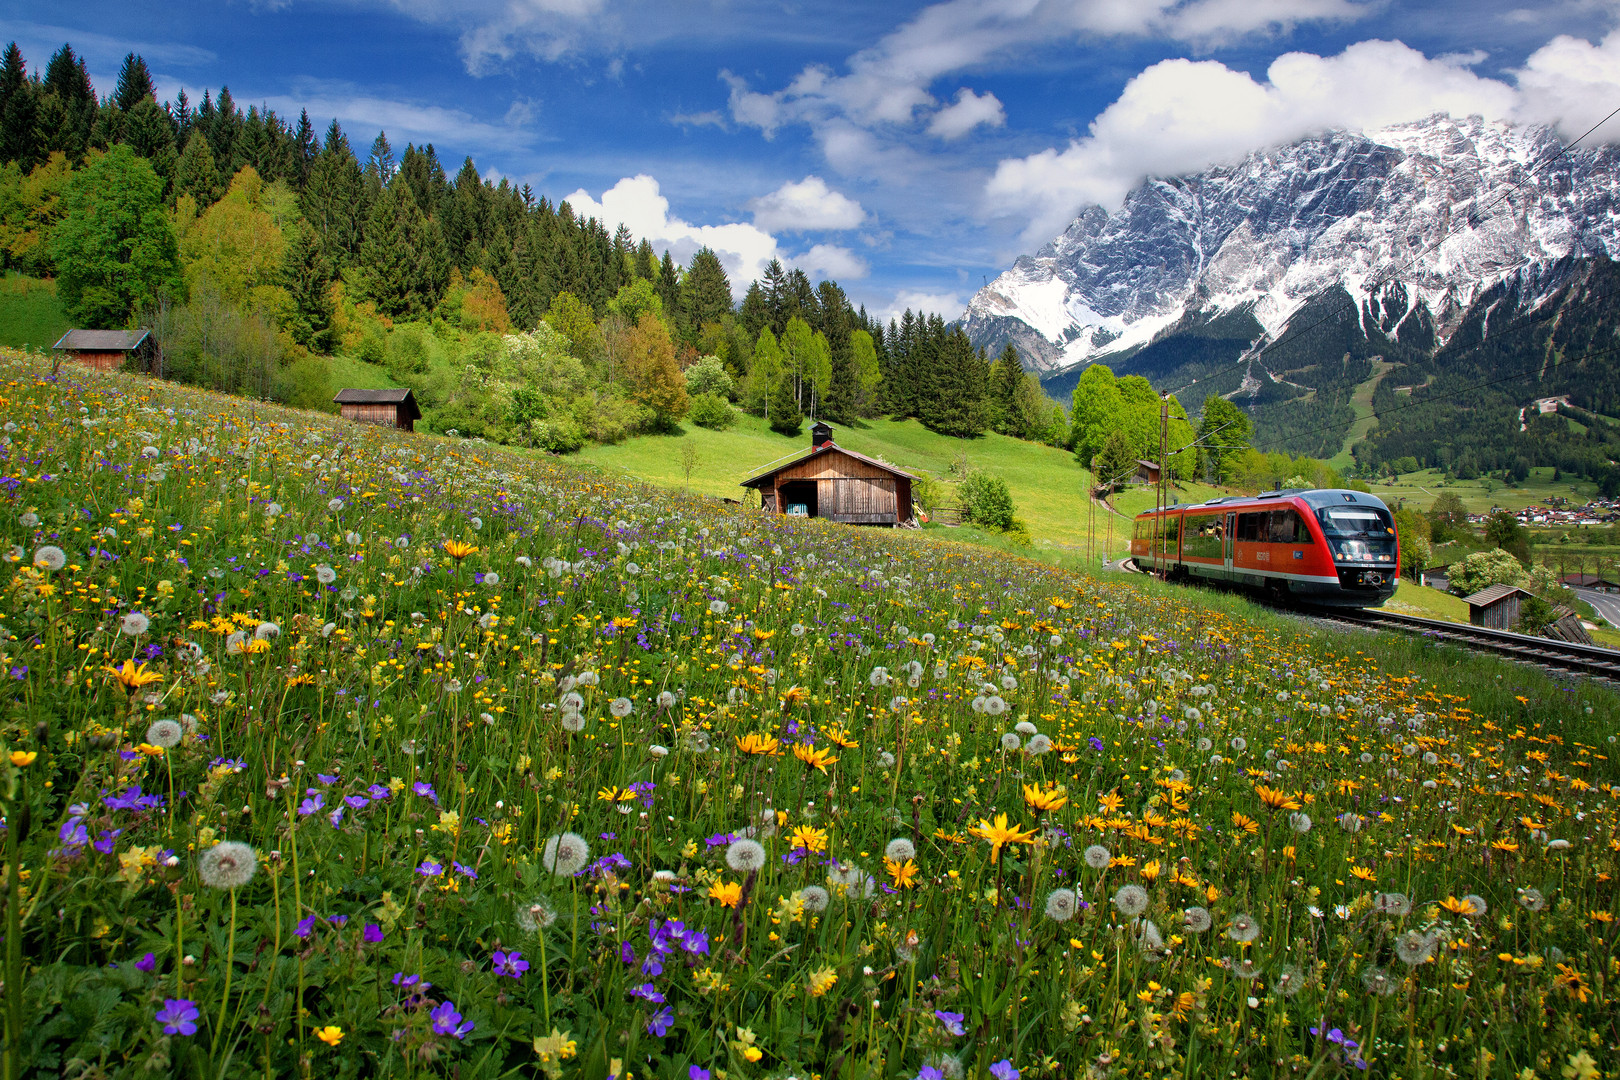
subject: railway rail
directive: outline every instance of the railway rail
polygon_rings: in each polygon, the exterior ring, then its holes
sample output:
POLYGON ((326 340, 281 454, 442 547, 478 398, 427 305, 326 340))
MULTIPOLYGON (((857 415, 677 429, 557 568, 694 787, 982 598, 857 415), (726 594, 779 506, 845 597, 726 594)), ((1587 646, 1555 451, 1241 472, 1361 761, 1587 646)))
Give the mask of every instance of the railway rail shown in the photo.
MULTIPOLYGON (((1420 636, 1529 663, 1607 679, 1620 683, 1620 650, 1558 641, 1552 639, 1395 613, 1372 608, 1336 608, 1292 604, 1288 609, 1320 619, 1420 636)), ((1146 573, 1132 559, 1124 559, 1118 566, 1125 572, 1146 573)))

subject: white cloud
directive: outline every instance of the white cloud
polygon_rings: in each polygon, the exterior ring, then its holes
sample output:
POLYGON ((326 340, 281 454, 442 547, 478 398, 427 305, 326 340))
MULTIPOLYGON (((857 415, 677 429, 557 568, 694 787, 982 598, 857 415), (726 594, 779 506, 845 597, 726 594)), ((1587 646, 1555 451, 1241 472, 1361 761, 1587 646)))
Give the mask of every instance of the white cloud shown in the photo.
POLYGON ((839 230, 854 229, 866 219, 866 213, 858 202, 830 189, 822 178, 812 175, 801 181, 785 183, 775 191, 748 203, 756 227, 769 232, 784 231, 839 230))
POLYGON ((837 279, 864 279, 870 272, 869 264, 854 252, 842 246, 827 244, 815 244, 803 255, 793 257, 790 261, 793 266, 803 270, 812 277, 821 277, 837 279))
MULTIPOLYGON (((758 128, 768 137, 785 124, 804 123, 813 129, 835 167, 828 129, 837 124, 868 131, 915 128, 925 118, 930 135, 955 139, 982 125, 997 126, 1006 120, 999 100, 959 86, 955 102, 940 109, 930 87, 950 74, 1058 43, 1107 37, 1158 35, 1181 41, 1214 42, 1288 30, 1301 22, 1354 20, 1368 13, 1375 6, 1362 0, 947 0, 924 9, 875 45, 846 59, 847 74, 835 74, 822 64, 806 67, 786 88, 769 93, 752 90, 738 75, 721 73, 731 89, 729 105, 734 122, 758 128)), ((852 165, 864 164, 867 159, 845 156, 852 165)))
MULTIPOLYGON (((1522 120, 1555 124, 1566 139, 1577 138, 1605 117, 1620 101, 1620 30, 1605 37, 1598 45, 1568 36, 1559 36, 1529 56, 1524 68, 1516 73, 1522 97, 1516 115, 1522 120)), ((1587 142, 1612 141, 1620 137, 1620 117, 1592 133, 1587 142)))
POLYGON ((287 94, 242 100, 262 100, 285 118, 296 119, 301 109, 307 109, 317 129, 323 131, 327 122, 335 117, 345 130, 356 153, 363 158, 365 149, 379 130, 386 132, 397 153, 409 142, 421 145, 431 142, 460 148, 491 149, 512 149, 528 142, 523 127, 532 120, 534 109, 530 102, 514 102, 503 125, 481 121, 463 110, 380 97, 366 93, 351 84, 326 80, 298 80, 287 94))
POLYGON ((591 33, 604 33, 607 0, 387 0, 391 6, 418 21, 449 24, 461 27, 460 44, 462 56, 469 71, 477 75, 519 54, 529 54, 554 61, 575 50, 591 33))
POLYGON ((938 314, 948 320, 956 318, 966 307, 966 299, 962 294, 954 292, 931 292, 920 290, 903 290, 896 293, 887 308, 877 316, 882 320, 897 319, 908 309, 915 314, 938 314))
POLYGON ((1263 83, 1214 61, 1167 60, 1151 66, 1130 80, 1120 97, 1094 120, 1087 136, 1029 156, 1001 161, 984 192, 994 214, 1029 215, 1024 240, 1037 243, 1057 233, 1088 202, 1114 207, 1146 175, 1180 175, 1239 158, 1252 150, 1331 128, 1370 129, 1436 112, 1507 119, 1515 113, 1520 95, 1505 83, 1480 77, 1455 64, 1429 58, 1399 42, 1364 41, 1331 58, 1300 52, 1282 54, 1270 65, 1263 83))
POLYGON ((929 123, 928 134, 948 140, 959 138, 980 126, 999 127, 1005 124, 1005 113, 1002 103, 993 93, 977 94, 970 88, 964 87, 959 89, 955 103, 936 112, 929 123))
POLYGON ((694 225, 670 214, 669 200, 662 195, 657 179, 645 174, 621 179, 597 200, 582 188, 565 198, 578 216, 600 218, 610 233, 623 223, 635 237, 648 240, 656 249, 668 249, 676 262, 686 266, 701 247, 708 246, 720 257, 734 288, 760 277, 772 258, 783 258, 775 237, 751 224, 694 225))

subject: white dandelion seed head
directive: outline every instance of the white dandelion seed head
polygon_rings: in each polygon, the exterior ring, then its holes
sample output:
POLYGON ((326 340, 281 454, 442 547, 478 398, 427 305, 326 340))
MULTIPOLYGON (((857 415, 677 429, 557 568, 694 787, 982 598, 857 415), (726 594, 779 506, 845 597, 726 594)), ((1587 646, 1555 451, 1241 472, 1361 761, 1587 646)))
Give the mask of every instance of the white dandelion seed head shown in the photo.
POLYGON ((1304 986, 1306 977, 1303 972, 1298 966, 1290 964, 1283 967, 1273 978, 1271 984, 1272 991, 1282 997, 1291 997, 1297 994, 1304 986))
POLYGON ((327 505, 330 512, 337 513, 344 509, 345 504, 343 499, 334 497, 330 499, 327 505))
POLYGON ((560 714, 560 724, 567 731, 576 733, 583 730, 586 725, 585 719, 582 713, 574 710, 563 710, 560 714))
POLYGON ((1397 958, 1409 967, 1424 963, 1433 955, 1436 939, 1431 935, 1414 929, 1397 936, 1395 947, 1397 958))
POLYGON ((264 509, 264 513, 266 517, 274 518, 284 514, 284 509, 279 502, 270 502, 264 509))
POLYGON ((903 863, 916 857, 915 845, 908 838, 893 838, 885 847, 885 857, 896 862, 903 863))
POLYGON ((617 697, 612 700, 609 707, 611 714, 616 718, 622 719, 630 715, 633 710, 633 702, 627 697, 617 697))
POLYGON ((204 885, 214 888, 235 889, 247 883, 254 875, 257 869, 257 859, 253 848, 246 844, 233 841, 222 841, 200 853, 197 859, 199 875, 204 885))
POLYGON ((581 672, 576 679, 577 686, 594 687, 599 686, 600 680, 598 673, 593 670, 581 672))
POLYGON ((881 687, 888 684, 890 680, 889 674, 886 668, 880 666, 873 669, 869 675, 868 679, 869 683, 872 687, 881 687))
POLYGON ((228 635, 226 639, 226 651, 228 655, 235 655, 243 652, 247 636, 246 631, 238 630, 228 635))
POLYGON ((659 708, 664 709, 673 708, 677 701, 676 695, 672 691, 664 690, 659 693, 656 700, 659 708))
POLYGON ((36 513, 30 511, 21 514, 19 520, 22 525, 27 528, 33 528, 39 525, 40 519, 36 513))
POLYGON ((1149 898, 1147 891, 1140 886, 1133 884, 1128 884, 1120 888, 1113 897, 1113 902, 1115 906, 1121 913, 1130 918, 1134 918, 1140 915, 1148 908, 1149 898))
POLYGON ((1073 919, 1079 910, 1079 898, 1073 890, 1065 888, 1051 890, 1046 899, 1044 909, 1047 917, 1057 922, 1065 922, 1073 919))
POLYGON ((985 699, 984 706, 984 711, 986 715, 993 716, 999 716, 1007 711, 1007 705, 1004 699, 998 695, 990 695, 985 699))
POLYGON ((584 706, 584 698, 576 691, 568 690, 559 698, 558 707, 565 711, 581 711, 584 706))
POLYGON ((1083 859, 1088 866, 1096 870, 1107 869, 1111 862, 1111 854, 1106 847, 1099 844, 1093 844, 1086 848, 1083 854, 1083 859))
POLYGON ((579 872, 589 861, 590 847, 583 837, 572 831, 549 837, 542 850, 542 863, 549 872, 561 877, 569 877, 579 872))
POLYGON ((1027 721, 1021 721, 1015 725, 1013 730, 1024 736, 1032 736, 1037 734, 1038 730, 1034 724, 1026 720, 1027 721))
POLYGON ((885 751, 879 752, 878 761, 881 769, 891 769, 895 764, 896 759, 892 753, 885 751))
POLYGON ((1397 980, 1393 978, 1382 968, 1375 966, 1370 966, 1363 971, 1361 976, 1363 984, 1369 993, 1381 996, 1387 996, 1394 993, 1398 985, 1397 980))
POLYGON ((1289 815, 1288 822, 1291 829, 1295 832, 1301 834, 1307 833, 1311 830, 1313 823, 1310 815, 1302 811, 1296 811, 1289 815))
POLYGON ((1486 914, 1488 910, 1488 904, 1484 898, 1476 894, 1467 894, 1461 900, 1468 906, 1467 917, 1477 918, 1486 914))
POLYGON ((33 564, 37 567, 42 567, 52 572, 61 570, 66 564, 66 556, 62 549, 54 545, 43 545, 34 551, 33 564))
POLYGON ((740 873, 756 872, 764 867, 765 861, 765 850, 761 844, 752 839, 740 839, 729 845, 726 852, 726 864, 734 871, 740 873))
POLYGON ((1547 902, 1545 895, 1539 890, 1534 888, 1523 889, 1517 900, 1523 907, 1532 912, 1539 912, 1545 909, 1547 902))
POLYGON ((124 615, 120 621, 120 633, 126 636, 138 636, 147 632, 150 625, 150 620, 145 614, 132 611, 124 615))
POLYGON ((1349 812, 1339 814, 1336 820, 1343 830, 1353 834, 1360 831, 1363 821, 1359 815, 1349 812))
POLYGON ((152 723, 146 731, 145 742, 166 749, 170 749, 178 745, 182 741, 185 731, 181 724, 171 719, 161 719, 152 723))
POLYGON ((1161 932, 1155 923, 1145 918, 1138 918, 1133 924, 1132 931, 1139 948, 1146 953, 1158 953, 1164 950, 1164 940, 1161 932))
POLYGON ((1005 674, 1000 679, 1001 689, 1008 691, 1012 691, 1018 688, 1018 680, 1013 674, 1005 674))
POLYGON ((1008 732, 1002 735, 1000 739, 1001 748, 1005 751, 1018 751, 1022 746, 1022 741, 1016 733, 1008 732))
POLYGON ((670 752, 669 748, 658 744, 653 744, 648 747, 648 753, 655 758, 662 758, 667 757, 670 752))
POLYGON ((281 634, 281 627, 276 623, 267 621, 259 623, 254 632, 254 640, 269 641, 278 638, 281 634))
POLYGON ((811 885, 800 889, 797 894, 806 912, 817 913, 827 910, 830 900, 830 895, 827 889, 816 885, 811 885))
POLYGON ((1226 934, 1234 940, 1240 942, 1251 942, 1259 936, 1260 928, 1258 921, 1246 913, 1240 913, 1232 917, 1226 934))
POLYGON ((1046 734, 1036 734, 1027 742, 1026 749, 1032 755, 1040 755, 1050 752, 1052 745, 1051 739, 1046 734))
POLYGON ((1194 906, 1186 909, 1183 913, 1183 922, 1186 929, 1192 933, 1203 933, 1209 930, 1213 924, 1213 917, 1207 909, 1201 906, 1194 906))
POLYGON ((478 624, 481 629, 487 631, 491 630, 498 625, 499 616, 494 613, 486 613, 478 618, 478 624))
POLYGON ((709 607, 710 614, 718 615, 725 615, 729 609, 729 604, 723 600, 716 599, 710 602, 709 607))
POLYGON ((528 933, 533 933, 548 927, 557 919, 557 911, 546 898, 536 898, 526 904, 519 905, 515 911, 515 920, 521 929, 528 933))
POLYGON ((329 565, 322 564, 316 567, 316 578, 319 583, 323 585, 329 585, 335 582, 337 575, 335 570, 329 565))
POLYGON ((1233 750, 1240 753, 1246 750, 1247 746, 1247 742, 1245 738, 1241 736, 1235 736, 1230 741, 1230 745, 1233 750))

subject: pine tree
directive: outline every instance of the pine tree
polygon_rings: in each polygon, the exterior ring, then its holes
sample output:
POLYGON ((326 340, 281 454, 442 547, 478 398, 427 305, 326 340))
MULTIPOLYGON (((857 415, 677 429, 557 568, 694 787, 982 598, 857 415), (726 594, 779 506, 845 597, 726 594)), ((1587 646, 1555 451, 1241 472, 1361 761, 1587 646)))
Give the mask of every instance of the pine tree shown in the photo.
POLYGON ((222 87, 215 100, 213 113, 209 123, 205 127, 216 162, 222 176, 234 176, 245 162, 240 153, 239 144, 243 119, 227 87, 222 87))
POLYGON ((307 109, 303 109, 294 137, 296 149, 297 173, 295 184, 300 191, 307 185, 314 162, 320 151, 320 144, 307 109))
POLYGON ((803 420, 791 375, 784 373, 782 377, 778 378, 769 398, 768 422, 771 428, 781 434, 793 437, 801 432, 803 420))
POLYGON ((990 365, 983 351, 973 349, 964 332, 957 326, 946 333, 938 316, 931 316, 930 334, 937 342, 937 356, 922 404, 920 418, 925 425, 938 433, 960 437, 978 436, 985 430, 985 398, 990 365))
POLYGON ((188 195, 195 201, 197 210, 201 212, 217 201, 221 193, 221 183, 207 140, 199 131, 193 130, 176 165, 173 181, 173 190, 178 195, 188 195))
POLYGON ((764 303, 769 316, 768 326, 774 334, 779 336, 785 329, 788 317, 786 307, 788 300, 787 280, 785 270, 779 260, 773 258, 766 267, 762 288, 764 303))
POLYGON ((336 344, 332 321, 335 313, 331 295, 332 274, 314 230, 304 220, 298 220, 293 226, 285 254, 282 283, 292 299, 292 312, 285 321, 286 328, 296 342, 318 353, 330 353, 336 344))
POLYGON ((44 81, 39 124, 44 140, 46 152, 61 150, 71 162, 78 162, 87 151, 99 108, 85 65, 74 53, 70 46, 64 45, 50 60, 44 81))
POLYGON ((765 291, 758 280, 749 284, 740 308, 738 319, 743 330, 750 339, 756 339, 762 331, 771 325, 771 315, 765 291))
POLYGON ((385 132, 380 131, 371 145, 364 171, 364 175, 369 189, 375 194, 390 184, 397 170, 397 162, 393 151, 385 132))
POLYGON ((687 325, 686 313, 682 309, 680 275, 669 252, 666 248, 661 261, 656 286, 663 305, 666 321, 676 334, 684 337, 684 331, 687 325))
POLYGON ((427 250, 428 223, 423 217, 408 184, 396 183, 383 189, 371 209, 360 250, 358 263, 363 275, 367 295, 384 315, 397 318, 410 318, 424 314, 436 302, 437 296, 431 296, 427 280, 433 271, 424 265, 433 253, 427 250))
POLYGON ((132 52, 126 55, 119 73, 113 99, 118 108, 127 113, 142 101, 156 96, 155 85, 144 59, 132 52))
MULTIPOLYGON (((1123 430, 1117 429, 1110 433, 1102 443, 1096 459, 1093 484, 1111 490, 1124 482, 1135 472, 1135 455, 1128 436, 1123 430)), ((1087 468, 1093 467, 1089 461, 1084 463, 1087 468)))
POLYGON ((123 141, 143 157, 150 161, 158 175, 166 180, 173 177, 176 159, 173 122, 168 112, 153 99, 149 97, 141 100, 125 114, 123 130, 123 141))

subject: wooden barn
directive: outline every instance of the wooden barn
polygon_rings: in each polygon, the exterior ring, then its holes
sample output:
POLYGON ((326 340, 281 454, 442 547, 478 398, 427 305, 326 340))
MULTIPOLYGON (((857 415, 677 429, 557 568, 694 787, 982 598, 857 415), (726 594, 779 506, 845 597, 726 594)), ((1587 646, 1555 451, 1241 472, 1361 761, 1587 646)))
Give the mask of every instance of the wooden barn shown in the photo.
POLYGON ((1135 471, 1128 483, 1135 485, 1158 485, 1160 478, 1160 468, 1156 462, 1144 459, 1137 459, 1133 462, 1136 467, 1135 471))
POLYGON ((1531 595, 1526 589, 1498 583, 1464 598, 1469 608, 1469 620, 1471 625, 1500 630, 1514 630, 1520 620, 1520 610, 1524 599, 1531 595))
POLYGON ((52 349, 67 353, 70 359, 102 371, 112 371, 124 367, 127 357, 136 356, 138 361, 150 353, 151 339, 148 331, 70 329, 54 345, 52 349))
POLYGON ((831 427, 819 422, 812 429, 811 448, 782 462, 774 463, 742 482, 742 486, 759 490, 763 510, 770 513, 821 518, 846 523, 896 526, 913 523, 912 490, 914 475, 834 444, 831 427))
POLYGON ((341 415, 346 419, 392 427, 407 431, 414 431, 414 421, 422 417, 411 389, 396 389, 343 389, 332 400, 340 406, 341 415))

